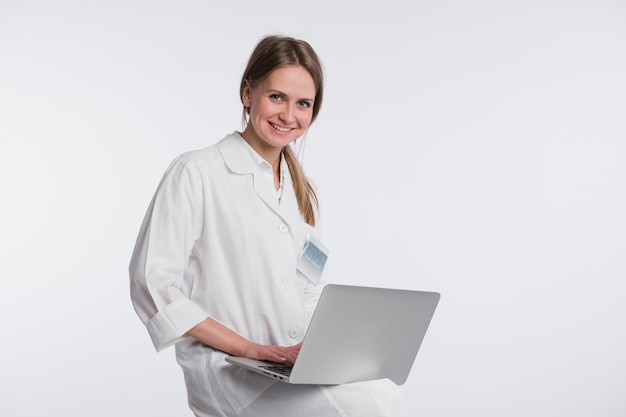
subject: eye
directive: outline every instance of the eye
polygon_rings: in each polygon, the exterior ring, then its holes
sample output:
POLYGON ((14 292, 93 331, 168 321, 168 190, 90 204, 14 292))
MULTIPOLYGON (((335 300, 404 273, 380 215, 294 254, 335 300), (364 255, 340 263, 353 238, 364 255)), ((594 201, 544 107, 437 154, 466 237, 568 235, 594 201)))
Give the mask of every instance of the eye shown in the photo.
POLYGON ((271 100, 281 101, 283 99, 282 95, 281 95, 277 93, 273 93, 269 96, 271 100))
POLYGON ((312 105, 309 101, 303 100, 302 100, 298 102, 299 106, 306 108, 310 108, 312 105))

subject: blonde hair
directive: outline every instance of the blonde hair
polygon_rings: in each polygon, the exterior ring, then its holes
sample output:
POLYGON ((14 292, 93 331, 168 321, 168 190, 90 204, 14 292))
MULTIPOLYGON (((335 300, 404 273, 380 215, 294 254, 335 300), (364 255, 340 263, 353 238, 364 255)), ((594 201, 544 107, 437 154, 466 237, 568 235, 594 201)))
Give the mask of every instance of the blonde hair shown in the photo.
MULTIPOLYGON (((246 85, 252 89, 267 78, 274 70, 286 66, 300 66, 307 70, 313 79, 316 93, 312 111, 311 123, 316 119, 321 107, 323 96, 323 71, 320 60, 311 46, 305 41, 283 36, 267 36, 259 41, 250 57, 241 79, 240 90, 240 96, 243 104, 243 95, 246 85)), ((316 219, 316 210, 320 208, 317 196, 310 182, 305 175, 301 165, 291 148, 288 144, 282 151, 290 171, 292 177, 299 210, 307 224, 315 227, 316 219)), ((249 113, 249 108, 244 105, 242 117, 245 126, 249 113)))

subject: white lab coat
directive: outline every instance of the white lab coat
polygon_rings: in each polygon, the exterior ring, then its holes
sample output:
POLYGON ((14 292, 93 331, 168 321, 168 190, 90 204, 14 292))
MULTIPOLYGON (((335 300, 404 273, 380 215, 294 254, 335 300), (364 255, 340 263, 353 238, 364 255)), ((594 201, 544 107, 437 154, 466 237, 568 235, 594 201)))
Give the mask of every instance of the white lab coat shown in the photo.
POLYGON ((319 283, 313 283, 296 270, 297 259, 306 234, 310 234, 323 241, 319 228, 313 228, 304 222, 299 212, 289 171, 282 160, 283 179, 281 199, 264 176, 264 162, 236 132, 210 147, 186 153, 175 159, 165 173, 145 216, 130 264, 131 296, 136 312, 145 325, 157 351, 175 344, 177 361, 183 369, 191 408, 197 416, 241 416, 286 415, 290 401, 301 416, 308 405, 312 416, 397 415, 377 413, 376 409, 385 407, 382 403, 400 394, 384 381, 335 387, 291 386, 235 367, 224 361, 225 354, 182 335, 209 316, 256 343, 289 346, 301 341, 326 279, 324 275, 319 283), (364 415, 361 406, 369 406, 364 415))

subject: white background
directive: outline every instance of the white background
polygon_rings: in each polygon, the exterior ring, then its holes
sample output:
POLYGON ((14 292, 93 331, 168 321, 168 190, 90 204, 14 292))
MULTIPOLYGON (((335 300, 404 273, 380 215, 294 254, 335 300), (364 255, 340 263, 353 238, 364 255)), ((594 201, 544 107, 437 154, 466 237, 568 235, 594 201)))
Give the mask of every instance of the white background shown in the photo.
POLYGON ((626 4, 622 1, 311 1, 0 1, 0 280, 0 416, 189 416, 182 376, 170 349, 157 355, 129 300, 127 267, 144 211, 167 164, 181 152, 210 145, 242 126, 238 84, 247 59, 259 37, 276 32, 309 40, 323 60, 327 77, 325 101, 319 119, 308 134, 304 158, 305 169, 320 188, 334 282, 440 291, 443 297, 405 387, 413 416, 626 416, 626 103, 626 4))

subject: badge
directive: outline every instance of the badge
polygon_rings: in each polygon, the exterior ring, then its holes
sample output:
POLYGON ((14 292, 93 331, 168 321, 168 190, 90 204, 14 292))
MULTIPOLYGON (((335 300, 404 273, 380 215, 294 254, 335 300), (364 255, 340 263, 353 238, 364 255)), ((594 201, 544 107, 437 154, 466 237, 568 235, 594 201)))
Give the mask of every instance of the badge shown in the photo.
POLYGON ((297 270, 301 272, 309 281, 315 285, 317 285, 321 278, 328 255, 328 249, 311 235, 307 234, 305 237, 304 242, 297 265, 297 270))

